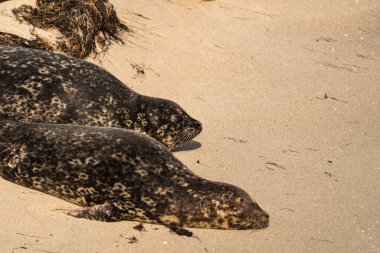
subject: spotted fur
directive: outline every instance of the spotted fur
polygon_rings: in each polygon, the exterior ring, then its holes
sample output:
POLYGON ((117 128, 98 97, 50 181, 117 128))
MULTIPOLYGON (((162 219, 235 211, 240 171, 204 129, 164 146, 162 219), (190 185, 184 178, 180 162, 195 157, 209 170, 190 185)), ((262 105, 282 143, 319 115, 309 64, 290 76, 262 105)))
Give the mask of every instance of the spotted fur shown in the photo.
POLYGON ((70 216, 108 221, 132 220, 174 226, 225 229, 258 229, 268 227, 269 217, 249 195, 239 188, 228 184, 209 181, 194 174, 174 156, 163 144, 148 136, 124 129, 53 124, 19 123, 8 123, 0 122, 0 176, 14 183, 50 194, 83 207, 84 208, 71 211, 70 216))
POLYGON ((170 149, 174 149, 189 141, 201 132, 202 128, 201 123, 191 117, 177 104, 168 100, 140 95, 129 88, 108 72, 101 68, 88 62, 71 57, 57 54, 50 52, 24 48, 0 46, 0 120, 7 121, 64 124, 73 124, 106 127, 124 128, 143 132, 158 140, 170 149))

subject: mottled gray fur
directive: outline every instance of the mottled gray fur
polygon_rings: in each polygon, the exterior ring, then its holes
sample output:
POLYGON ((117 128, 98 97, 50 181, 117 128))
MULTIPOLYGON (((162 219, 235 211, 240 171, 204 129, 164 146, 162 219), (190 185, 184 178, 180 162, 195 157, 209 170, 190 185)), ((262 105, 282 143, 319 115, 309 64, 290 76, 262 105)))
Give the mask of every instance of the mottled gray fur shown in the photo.
POLYGON ((161 224, 168 226, 179 226, 224 229, 258 229, 267 227, 269 223, 269 215, 243 190, 232 185, 210 181, 193 174, 187 167, 174 157, 166 147, 151 137, 124 129, 81 126, 72 125, 0 122, 0 176, 14 183, 50 194, 83 207, 83 208, 69 212, 71 216, 108 221, 133 220, 161 224))
POLYGON ((130 129, 145 133, 158 140, 170 149, 174 149, 189 141, 202 131, 201 123, 191 117, 177 104, 168 100, 140 95, 129 88, 107 71, 91 63, 79 59, 50 52, 18 47, 12 47, 0 46, 0 120, 5 121, 63 124, 73 124, 103 127, 112 127, 130 129))

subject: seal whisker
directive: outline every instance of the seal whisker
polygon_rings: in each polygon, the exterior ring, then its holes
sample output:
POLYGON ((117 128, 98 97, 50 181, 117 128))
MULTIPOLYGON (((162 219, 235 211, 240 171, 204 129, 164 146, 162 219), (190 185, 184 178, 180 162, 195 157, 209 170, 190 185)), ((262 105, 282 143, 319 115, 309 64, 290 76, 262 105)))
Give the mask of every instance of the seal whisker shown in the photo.
POLYGON ((173 137, 173 143, 175 143, 183 139, 187 134, 184 130, 183 132, 178 133, 177 136, 176 135, 174 139, 173 137))
POLYGON ((182 134, 177 137, 179 138, 177 138, 173 141, 173 145, 171 146, 176 147, 182 146, 185 142, 186 144, 189 134, 190 133, 184 132, 182 134))

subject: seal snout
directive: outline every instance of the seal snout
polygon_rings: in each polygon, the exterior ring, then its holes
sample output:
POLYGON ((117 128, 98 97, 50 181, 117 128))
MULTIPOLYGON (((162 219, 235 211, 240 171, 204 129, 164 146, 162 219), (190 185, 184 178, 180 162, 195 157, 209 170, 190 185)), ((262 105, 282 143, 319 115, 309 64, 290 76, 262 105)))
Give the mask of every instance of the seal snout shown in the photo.
POLYGON ((193 126, 198 132, 199 134, 201 132, 203 128, 202 127, 202 123, 196 120, 194 120, 193 126))
POLYGON ((251 221, 251 228, 254 229, 263 229, 268 227, 269 225, 269 217, 270 217, 268 213, 262 210, 254 212, 254 216, 251 221))
POLYGON ((259 228, 265 228, 269 226, 269 217, 270 217, 268 213, 264 211, 263 210, 260 218, 261 227, 259 228))

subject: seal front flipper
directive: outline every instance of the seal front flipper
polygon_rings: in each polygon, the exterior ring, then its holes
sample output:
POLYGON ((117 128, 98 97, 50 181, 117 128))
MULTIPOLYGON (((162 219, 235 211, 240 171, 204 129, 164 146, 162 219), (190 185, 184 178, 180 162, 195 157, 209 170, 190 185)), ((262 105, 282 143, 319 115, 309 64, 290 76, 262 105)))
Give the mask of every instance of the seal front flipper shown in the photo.
POLYGON ((184 236, 191 237, 193 236, 193 232, 190 231, 182 227, 178 227, 172 226, 167 228, 171 229, 169 230, 172 232, 180 236, 184 236))
POLYGON ((113 203, 104 203, 106 204, 92 206, 92 207, 81 208, 73 210, 67 212, 68 215, 78 218, 83 218, 91 220, 105 221, 106 222, 121 221, 122 219, 121 217, 119 208, 113 203))

